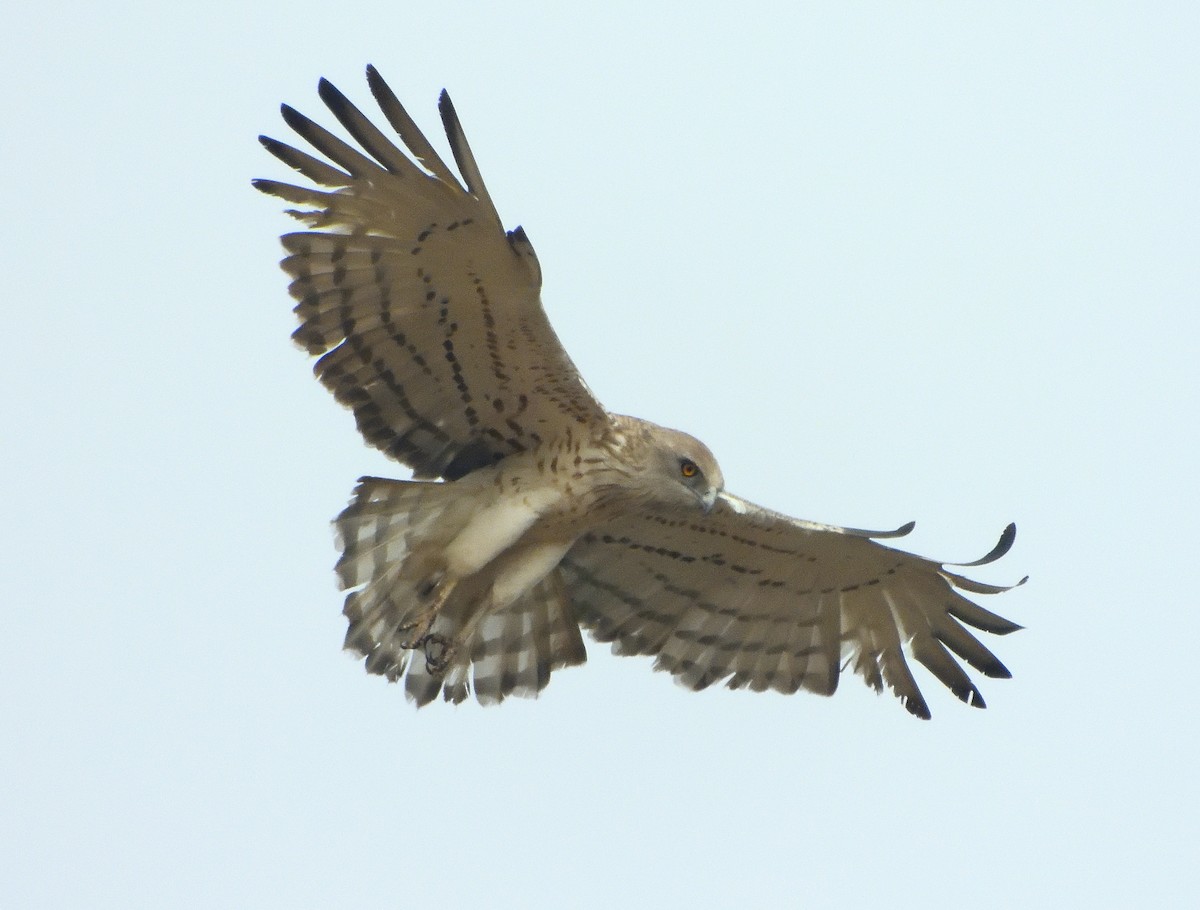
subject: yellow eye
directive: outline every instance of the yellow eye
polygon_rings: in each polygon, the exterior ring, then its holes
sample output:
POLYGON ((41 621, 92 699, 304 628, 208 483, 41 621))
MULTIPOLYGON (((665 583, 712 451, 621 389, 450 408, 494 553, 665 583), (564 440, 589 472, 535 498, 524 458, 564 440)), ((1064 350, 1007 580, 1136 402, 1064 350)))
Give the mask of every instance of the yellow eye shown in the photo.
POLYGON ((680 469, 681 473, 684 478, 691 478, 695 476, 699 473, 699 469, 695 463, 688 459, 682 459, 680 463, 680 469))

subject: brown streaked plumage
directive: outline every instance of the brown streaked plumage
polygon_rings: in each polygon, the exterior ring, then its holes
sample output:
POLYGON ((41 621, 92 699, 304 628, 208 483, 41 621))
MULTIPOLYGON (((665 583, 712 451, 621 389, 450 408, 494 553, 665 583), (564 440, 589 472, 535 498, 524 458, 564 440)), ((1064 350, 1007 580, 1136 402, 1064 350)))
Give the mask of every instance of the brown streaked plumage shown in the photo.
MULTIPOLYGON (((438 105, 462 184, 431 146, 374 68, 367 68, 368 84, 403 150, 325 79, 318 92, 360 151, 285 105, 283 119, 329 162, 263 136, 263 146, 319 189, 261 179, 255 186, 298 207, 289 211, 309 228, 282 237, 299 326, 294 340, 316 357, 316 376, 350 409, 365 440, 414 470, 414 481, 361 478, 352 502, 336 521, 342 554, 336 572, 346 589, 347 647, 363 655, 368 671, 399 681, 419 706, 439 695, 458 703, 472 691, 484 703, 540 692, 555 669, 585 661, 580 625, 620 653, 656 655, 656 665, 695 690, 722 681, 735 688, 832 694, 846 665, 877 690, 889 685, 913 715, 930 714, 908 666, 907 652, 966 703, 983 707, 982 697, 953 655, 987 676, 1006 677, 1009 671, 964 626, 1003 635, 1020 627, 963 597, 1008 590, 968 580, 937 562, 875 542, 907 533, 862 531, 791 519, 725 493, 721 471, 709 449, 688 434, 607 412, 588 389, 552 330, 540 303, 541 266, 522 228, 505 233, 447 94, 438 105)), ((1015 533, 1011 524, 991 553, 968 566, 993 562, 1009 550, 1015 533)))

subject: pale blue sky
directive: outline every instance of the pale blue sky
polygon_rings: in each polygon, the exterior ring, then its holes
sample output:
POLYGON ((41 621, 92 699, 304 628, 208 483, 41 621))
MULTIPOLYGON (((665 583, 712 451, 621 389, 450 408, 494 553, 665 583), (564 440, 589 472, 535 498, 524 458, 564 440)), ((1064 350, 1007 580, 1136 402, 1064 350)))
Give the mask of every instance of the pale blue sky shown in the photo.
POLYGON ((0 906, 16 908, 814 906, 1194 906, 1200 891, 1195 664, 1200 265, 1200 8, 1192 3, 828 3, 730 4, 292 3, 32 7, 6 13, 2 122, 7 350, 3 359, 5 627, 0 638, 0 906), (504 221, 525 226, 545 268, 545 307, 569 351, 606 405, 691 431, 712 446, 732 491, 799 517, 876 528, 918 519, 912 549, 949 560, 975 558, 1015 519, 1017 546, 982 578, 1029 585, 986 603, 1029 628, 992 644, 1015 678, 981 683, 989 710, 969 710, 920 674, 935 719, 923 724, 849 677, 835 698, 684 691, 642 659, 616 659, 593 643, 586 667, 558 673, 539 701, 412 711, 401 691, 367 675, 339 650, 343 628, 329 525, 360 473, 404 474, 366 446, 287 338, 293 325, 276 237, 289 223, 248 180, 285 173, 254 141, 260 131, 284 137, 281 100, 325 121, 315 88, 323 74, 366 105, 364 64, 375 63, 434 139, 437 91, 449 87, 504 221))

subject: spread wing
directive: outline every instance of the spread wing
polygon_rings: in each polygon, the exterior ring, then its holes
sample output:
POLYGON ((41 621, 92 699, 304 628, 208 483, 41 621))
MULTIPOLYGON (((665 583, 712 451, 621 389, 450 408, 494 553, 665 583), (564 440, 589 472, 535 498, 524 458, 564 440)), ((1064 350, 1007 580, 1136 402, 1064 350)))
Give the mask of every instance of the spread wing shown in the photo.
POLYGON ((300 207, 289 212, 313 229, 282 236, 300 326, 292 337, 318 359, 314 372, 341 402, 351 408, 365 440, 414 469, 417 476, 453 479, 509 454, 533 448, 540 439, 563 434, 570 425, 610 420, 579 375, 548 322, 539 300, 541 276, 536 256, 521 227, 505 233, 446 92, 441 95, 439 110, 464 187, 433 149, 376 70, 368 66, 368 82, 381 111, 406 148, 407 155, 325 79, 319 83, 320 97, 363 151, 358 150, 288 106, 281 108, 286 123, 332 164, 270 138, 259 137, 266 149, 321 188, 306 188, 270 180, 255 180, 255 187, 300 207))
MULTIPOLYGON (((685 516, 648 512, 617 521, 581 538, 563 561, 563 571, 579 617, 599 641, 611 641, 617 654, 657 654, 656 668, 672 671, 683 684, 698 690, 725 679, 731 688, 772 689, 790 694, 801 688, 828 695, 835 691, 844 660, 878 692, 886 682, 912 714, 928 719, 930 712, 905 659, 906 650, 965 703, 984 708, 983 698, 952 654, 987 676, 1006 678, 1011 674, 963 625, 1002 635, 1021 627, 969 601, 959 591, 989 595, 1010 589, 976 582, 947 570, 942 564, 879 544, 871 538, 903 536, 913 525, 890 532, 872 532, 799 521, 723 493, 710 515, 685 516)), ((1010 524, 990 554, 968 565, 982 565, 999 559, 1012 545, 1016 528, 1010 524)))

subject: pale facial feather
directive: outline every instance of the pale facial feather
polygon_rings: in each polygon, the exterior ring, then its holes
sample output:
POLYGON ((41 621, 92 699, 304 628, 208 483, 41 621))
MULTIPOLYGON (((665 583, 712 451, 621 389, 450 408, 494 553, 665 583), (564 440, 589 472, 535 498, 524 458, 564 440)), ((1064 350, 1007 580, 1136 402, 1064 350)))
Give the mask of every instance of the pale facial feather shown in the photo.
POLYGON ((621 416, 620 420, 626 435, 625 455, 642 475, 636 482, 644 494, 662 503, 683 507, 696 504, 708 510, 724 487, 724 478, 716 459, 705 444, 688 434, 635 418, 621 416), (698 470, 691 478, 684 476, 682 468, 685 460, 695 465, 698 470))

